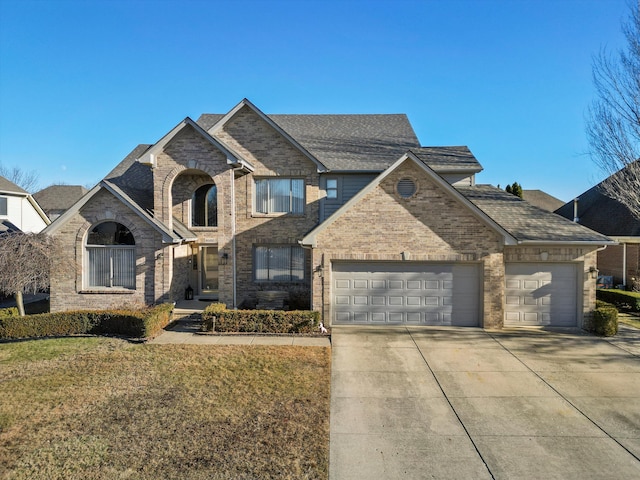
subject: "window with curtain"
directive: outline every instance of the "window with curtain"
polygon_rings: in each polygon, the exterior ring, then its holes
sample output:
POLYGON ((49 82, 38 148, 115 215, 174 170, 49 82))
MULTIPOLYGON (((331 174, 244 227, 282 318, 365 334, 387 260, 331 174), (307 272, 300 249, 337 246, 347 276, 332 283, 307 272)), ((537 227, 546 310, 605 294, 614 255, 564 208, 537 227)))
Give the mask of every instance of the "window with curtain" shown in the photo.
POLYGON ((255 211, 258 213, 268 214, 275 213, 283 213, 304 214, 304 179, 283 178, 279 177, 275 178, 255 179, 255 211))
POLYGON ((304 275, 305 257, 303 248, 296 245, 277 245, 273 246, 256 246, 254 254, 254 273, 256 281, 289 282, 295 282, 304 280, 304 275))
POLYGON ((87 287, 126 288, 135 289, 135 240, 130 231, 122 224, 115 222, 104 222, 94 227, 88 234, 86 248, 87 255, 86 282, 87 287))
POLYGON ((192 199, 192 226, 209 227, 217 227, 217 188, 215 184, 208 184, 200 187, 194 192, 192 199))

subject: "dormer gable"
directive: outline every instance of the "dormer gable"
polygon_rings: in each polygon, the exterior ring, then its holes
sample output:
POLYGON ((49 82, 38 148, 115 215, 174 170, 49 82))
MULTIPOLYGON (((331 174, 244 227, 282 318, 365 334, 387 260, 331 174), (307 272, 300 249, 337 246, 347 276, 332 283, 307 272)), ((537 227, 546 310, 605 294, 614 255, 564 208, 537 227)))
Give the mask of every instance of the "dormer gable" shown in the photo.
POLYGON ((159 153, 163 151, 167 144, 186 128, 191 128, 197 132, 203 138, 224 154, 227 159, 227 163, 235 168, 242 168, 252 172, 253 168, 252 165, 246 161, 237 153, 218 139, 214 138, 194 121, 191 118, 187 117, 157 142, 136 159, 139 162, 152 168, 157 168, 157 157, 159 153))
POLYGON ((240 102, 224 116, 216 121, 207 131, 213 137, 219 139, 218 135, 244 108, 248 109, 256 115, 283 138, 291 145, 316 166, 317 172, 321 173, 328 171, 327 167, 314 156, 294 138, 251 102, 245 98, 240 102))

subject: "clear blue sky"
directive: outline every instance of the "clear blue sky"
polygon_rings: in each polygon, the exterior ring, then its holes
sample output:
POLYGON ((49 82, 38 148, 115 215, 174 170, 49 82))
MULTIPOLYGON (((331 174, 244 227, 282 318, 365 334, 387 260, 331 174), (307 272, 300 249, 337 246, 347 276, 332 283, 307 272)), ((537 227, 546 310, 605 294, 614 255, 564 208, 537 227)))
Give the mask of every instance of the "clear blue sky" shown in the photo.
POLYGON ((201 113, 226 113, 245 96, 266 113, 407 113, 423 145, 468 145, 485 169, 477 178, 478 182, 503 186, 517 180, 526 189, 541 189, 566 201, 603 179, 585 153, 584 114, 594 95, 591 78, 591 59, 603 46, 613 50, 626 44, 619 25, 629 12, 626 0, 351 0, 329 1, 299 0, 230 1, 74 0, 0 0, 0 164, 40 172, 40 188, 55 183, 94 185, 139 143, 155 143, 187 115, 196 120, 201 113))

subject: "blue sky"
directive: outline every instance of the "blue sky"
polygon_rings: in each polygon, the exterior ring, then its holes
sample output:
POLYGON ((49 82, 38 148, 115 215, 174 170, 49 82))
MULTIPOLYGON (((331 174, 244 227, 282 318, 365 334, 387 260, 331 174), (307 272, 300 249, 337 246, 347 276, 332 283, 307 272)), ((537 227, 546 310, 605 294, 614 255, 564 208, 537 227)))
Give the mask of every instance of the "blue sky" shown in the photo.
POLYGON ((603 178, 585 153, 584 114, 594 95, 591 78, 592 56, 604 47, 612 51, 626 44, 619 25, 628 14, 627 0, 394 0, 150 1, 0 0, 0 164, 39 171, 41 188, 54 183, 94 185, 139 143, 155 143, 187 115, 196 120, 201 113, 226 113, 245 96, 266 113, 407 113, 423 145, 467 145, 485 168, 476 181, 503 186, 516 180, 526 189, 542 189, 566 202, 603 178))

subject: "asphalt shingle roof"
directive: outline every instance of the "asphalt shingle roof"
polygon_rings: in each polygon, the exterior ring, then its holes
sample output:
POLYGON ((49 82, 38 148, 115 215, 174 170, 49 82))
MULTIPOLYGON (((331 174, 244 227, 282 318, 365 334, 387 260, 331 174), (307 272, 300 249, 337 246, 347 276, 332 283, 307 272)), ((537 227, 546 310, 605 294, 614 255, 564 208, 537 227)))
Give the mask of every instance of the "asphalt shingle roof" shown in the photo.
MULTIPOLYGON (((629 209, 619 202, 605 195, 601 190, 602 182, 578 196, 578 215, 579 223, 606 235, 615 236, 640 236, 640 220, 634 217, 629 209)), ((554 212, 568 219, 574 219, 574 203, 572 199, 554 212)))
MULTIPOLYGON (((402 114, 318 114, 314 115, 298 114, 274 114, 267 116, 273 121, 319 161, 332 171, 382 171, 392 164, 403 154, 413 148, 420 148, 420 144, 406 115, 402 114)), ((202 114, 197 123, 207 130, 224 116, 219 114, 202 114)))
POLYGON ((115 185, 128 195, 136 204, 145 210, 149 211, 153 211, 153 177, 152 170, 147 166, 135 161, 152 145, 140 144, 122 160, 111 172, 106 175, 105 179, 115 185))
POLYGON ((82 186, 76 185, 51 185, 34 194, 33 197, 44 211, 48 214, 53 211, 65 211, 78 201, 88 190, 82 186))
POLYGON ((523 199, 531 204, 549 212, 553 212, 565 203, 563 201, 546 193, 546 192, 539 190, 523 190, 523 199))
POLYGON ((495 221, 519 241, 550 242, 596 242, 610 243, 611 241, 608 237, 559 216, 536 207, 521 199, 498 188, 487 185, 458 187, 457 190, 495 221))
POLYGON ((4 177, 0 176, 0 192, 14 193, 25 194, 29 193, 14 183, 4 177))
POLYGON ((482 170, 482 167, 467 146, 448 146, 444 147, 431 147, 411 148, 412 153, 436 172, 445 172, 467 171, 472 170, 478 172, 482 170))

